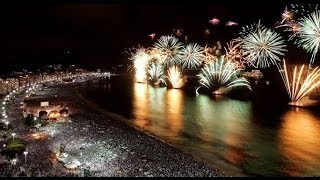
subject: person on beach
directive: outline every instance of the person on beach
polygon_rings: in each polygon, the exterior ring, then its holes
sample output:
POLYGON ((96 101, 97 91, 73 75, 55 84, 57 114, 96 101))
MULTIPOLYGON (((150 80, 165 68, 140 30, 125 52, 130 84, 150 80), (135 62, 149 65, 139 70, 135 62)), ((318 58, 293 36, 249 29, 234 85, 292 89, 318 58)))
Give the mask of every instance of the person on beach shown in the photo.
POLYGON ((61 143, 60 144, 60 154, 64 153, 65 151, 65 144, 61 143))

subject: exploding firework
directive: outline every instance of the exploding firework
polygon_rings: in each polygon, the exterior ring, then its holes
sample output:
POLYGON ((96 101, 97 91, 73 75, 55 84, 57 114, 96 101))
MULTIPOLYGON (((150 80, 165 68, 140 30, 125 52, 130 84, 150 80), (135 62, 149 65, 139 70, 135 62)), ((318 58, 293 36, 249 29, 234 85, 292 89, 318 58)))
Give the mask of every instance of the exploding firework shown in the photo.
POLYGON ((179 53, 179 58, 181 62, 182 66, 182 68, 196 68, 201 65, 202 62, 204 58, 204 48, 195 43, 191 43, 183 47, 179 53))
POLYGON ((168 75, 167 77, 171 84, 173 88, 181 88, 184 84, 183 77, 182 79, 182 74, 178 66, 173 66, 171 67, 170 67, 168 71, 168 75))
POLYGON ((314 61, 315 57, 318 52, 320 43, 320 10, 317 10, 305 17, 301 18, 298 22, 300 28, 296 37, 297 38, 295 42, 298 46, 303 48, 304 49, 309 53, 313 53, 312 54, 310 61, 309 66, 314 63, 314 61))
POLYGON ((156 33, 151 33, 153 34, 149 34, 149 37, 152 39, 150 40, 154 40, 156 35, 156 33))
POLYGON ((226 26, 237 26, 239 24, 236 22, 232 21, 228 21, 227 23, 226 21, 226 26))
POLYGON ((172 36, 161 36, 158 40, 153 46, 161 52, 161 54, 164 54, 164 58, 162 60, 163 65, 168 67, 177 64, 179 64, 180 60, 178 54, 182 46, 182 43, 178 41, 178 39, 172 36))
POLYGON ((249 32, 241 33, 242 38, 241 41, 240 46, 243 52, 243 56, 247 62, 248 65, 251 65, 257 68, 263 68, 268 67, 271 65, 275 65, 277 61, 281 61, 282 60, 278 57, 284 55, 285 50, 286 46, 284 43, 284 41, 280 35, 274 31, 261 25, 260 26, 260 21, 254 30, 253 26, 247 26, 251 31, 249 32))
POLYGON ((162 79, 163 77, 163 66, 161 64, 153 63, 149 66, 148 71, 149 75, 149 79, 154 83, 158 83, 164 79, 162 79))
POLYGON ((212 46, 206 45, 204 48, 204 56, 205 54, 204 61, 203 59, 204 64, 208 64, 214 61, 222 55, 221 48, 222 50, 222 47, 219 41, 217 41, 217 43, 211 47, 212 46))
POLYGON ((226 51, 225 57, 229 60, 235 63, 236 67, 237 68, 241 68, 241 69, 245 68, 245 62, 243 56, 243 52, 240 46, 241 39, 234 39, 229 42, 231 43, 227 43, 227 47, 225 47, 225 51, 226 51))
POLYGON ((285 7, 285 9, 283 13, 282 14, 282 19, 281 24, 285 22, 285 21, 289 21, 293 19, 294 14, 295 13, 287 9, 289 8, 285 7))
POLYGON ((320 71, 319 67, 314 68, 311 72, 304 71, 304 65, 300 66, 299 69, 296 65, 294 68, 292 76, 288 75, 288 73, 286 65, 285 60, 283 60, 283 68, 280 67, 280 65, 277 66, 281 75, 282 79, 284 83, 288 94, 291 101, 289 104, 292 105, 300 105, 299 101, 300 101, 309 93, 318 86, 320 85, 320 71), (301 78, 304 76, 306 78, 301 78))
POLYGON ((308 4, 302 5, 294 4, 290 4, 290 8, 289 8, 291 12, 293 12, 297 18, 303 17, 319 9, 319 8, 318 4, 308 4))
POLYGON ((257 31, 257 27, 261 25, 259 23, 255 23, 247 25, 241 27, 241 29, 239 33, 241 36, 247 36, 249 34, 257 31))
POLYGON ((183 31, 183 29, 173 29, 173 32, 177 35, 175 36, 180 37, 182 35, 183 31))
POLYGON ((146 80, 146 70, 150 57, 144 48, 139 48, 133 55, 131 58, 133 61, 133 66, 135 70, 135 75, 137 83, 138 82, 145 82, 146 80))
POLYGON ((292 40, 297 34, 299 30, 299 26, 297 22, 293 19, 294 17, 294 12, 290 10, 286 7, 283 12, 281 16, 282 19, 281 22, 277 22, 275 26, 275 28, 279 28, 283 27, 286 29, 284 30, 292 33, 293 34, 289 35, 289 40, 292 40))
POLYGON ((163 52, 156 48, 149 48, 147 51, 150 57, 150 61, 154 63, 161 64, 163 64, 163 60, 167 59, 166 58, 166 56, 163 52))
POLYGON ((214 17, 213 19, 209 20, 209 23, 213 25, 218 25, 220 22, 220 20, 214 17))
POLYGON ((214 94, 226 94, 232 89, 236 87, 245 87, 251 90, 250 84, 249 83, 245 78, 241 77, 239 77, 240 71, 242 69, 237 69, 234 63, 233 62, 226 59, 225 59, 223 55, 222 57, 215 61, 209 64, 206 64, 198 76, 200 79, 199 83, 200 81, 201 86, 203 86, 213 91, 214 94))

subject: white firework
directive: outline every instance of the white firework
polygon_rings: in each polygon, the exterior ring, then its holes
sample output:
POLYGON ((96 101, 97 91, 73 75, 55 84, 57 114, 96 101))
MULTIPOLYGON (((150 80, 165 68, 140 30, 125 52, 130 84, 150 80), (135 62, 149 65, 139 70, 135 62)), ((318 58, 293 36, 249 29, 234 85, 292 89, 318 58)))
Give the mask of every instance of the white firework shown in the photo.
POLYGON ((135 75, 137 83, 138 82, 145 82, 146 78, 146 70, 148 63, 150 59, 150 57, 144 48, 139 48, 133 55, 131 58, 132 59, 134 64, 133 66, 135 70, 135 75))
POLYGON ((286 49, 286 45, 284 39, 276 32, 270 29, 263 26, 259 22, 255 29, 250 26, 250 32, 242 33, 241 36, 241 41, 240 46, 243 52, 243 56, 247 62, 248 65, 251 65, 257 68, 263 68, 268 67, 275 64, 279 61, 281 61, 280 56, 283 56, 286 49))
POLYGON ((154 47, 158 49, 161 53, 162 54, 164 54, 162 61, 163 65, 168 67, 174 65, 179 64, 180 62, 180 60, 178 54, 182 46, 182 43, 178 41, 178 39, 173 36, 169 35, 171 36, 161 36, 158 40, 154 45, 154 47))
POLYGON ((298 20, 299 29, 295 43, 300 47, 301 47, 307 51, 308 53, 312 53, 312 56, 310 60, 310 64, 309 65, 313 64, 314 62, 315 57, 318 52, 320 43, 320 10, 317 10, 307 16, 302 18, 298 20))
POLYGON ((179 53, 179 58, 181 62, 182 66, 182 68, 187 68, 194 69, 200 66, 205 57, 204 52, 204 48, 199 45, 195 43, 191 43, 183 47, 179 53))
POLYGON ((183 78, 182 77, 182 73, 179 68, 178 66, 173 66, 169 68, 167 72, 168 72, 168 76, 167 77, 173 88, 181 88, 184 84, 183 78))
POLYGON ((319 10, 319 5, 317 4, 306 4, 302 5, 294 4, 290 4, 290 11, 293 12, 294 12, 295 16, 299 16, 297 18, 303 17, 309 14, 315 12, 313 11, 319 10))
POLYGON ((163 66, 161 64, 153 63, 149 66, 148 71, 149 75, 149 79, 153 82, 158 82, 156 81, 162 80, 163 76, 163 66))
POLYGON ((251 90, 251 88, 250 84, 245 78, 241 77, 239 77, 241 69, 237 68, 235 64, 232 61, 225 59, 223 55, 222 57, 215 61, 211 63, 205 65, 201 70, 200 74, 197 75, 200 79, 200 84, 205 87, 213 91, 213 93, 218 94, 226 94, 232 89, 236 87, 245 87, 251 90))

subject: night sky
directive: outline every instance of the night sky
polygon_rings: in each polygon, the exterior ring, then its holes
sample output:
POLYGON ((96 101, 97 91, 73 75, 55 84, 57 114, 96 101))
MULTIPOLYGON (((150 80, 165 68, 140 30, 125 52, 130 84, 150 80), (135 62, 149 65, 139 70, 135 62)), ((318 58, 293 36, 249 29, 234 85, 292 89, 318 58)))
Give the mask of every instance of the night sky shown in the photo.
POLYGON ((1 24, 0 33, 0 62, 1 69, 10 63, 36 63, 40 61, 44 63, 76 63, 96 65, 110 65, 124 63, 123 49, 139 44, 148 45, 153 44, 148 35, 155 32, 157 36, 173 34, 172 29, 182 28, 190 41, 202 43, 218 40, 224 41, 236 37, 241 26, 257 22, 260 18, 262 23, 270 27, 279 20, 287 2, 269 1, 258 1, 253 4, 246 1, 195 1, 189 4, 179 0, 172 3, 159 1, 151 3, 141 2, 136 3, 98 2, 91 3, 87 2, 79 2, 40 4, 42 3, 4 4, 0 5, 0 20, 1 24), (220 18, 221 22, 219 26, 214 27, 207 22, 214 17, 220 18), (224 23, 229 20, 240 23, 238 27, 225 27, 224 23), (204 32, 208 28, 212 33, 210 37, 205 37, 204 32), (69 58, 66 58, 66 51, 70 51, 69 58))

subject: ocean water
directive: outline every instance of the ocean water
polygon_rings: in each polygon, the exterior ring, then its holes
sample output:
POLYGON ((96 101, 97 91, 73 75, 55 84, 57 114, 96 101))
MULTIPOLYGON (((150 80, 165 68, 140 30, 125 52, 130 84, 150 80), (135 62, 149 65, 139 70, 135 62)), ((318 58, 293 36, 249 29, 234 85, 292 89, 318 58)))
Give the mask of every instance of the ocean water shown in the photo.
POLYGON ((265 90, 257 94, 253 99, 239 100, 223 96, 212 96, 204 94, 189 94, 180 89, 157 88, 141 83, 136 83, 128 76, 111 76, 110 79, 104 78, 86 82, 80 86, 80 91, 84 97, 98 104, 106 110, 122 115, 133 125, 189 153, 213 166, 219 168, 227 174, 234 176, 248 175, 269 176, 320 176, 320 113, 319 109, 292 108, 282 104, 277 101, 280 97, 265 90))

